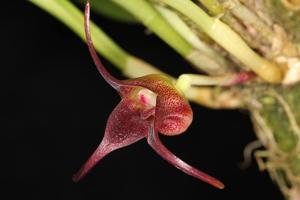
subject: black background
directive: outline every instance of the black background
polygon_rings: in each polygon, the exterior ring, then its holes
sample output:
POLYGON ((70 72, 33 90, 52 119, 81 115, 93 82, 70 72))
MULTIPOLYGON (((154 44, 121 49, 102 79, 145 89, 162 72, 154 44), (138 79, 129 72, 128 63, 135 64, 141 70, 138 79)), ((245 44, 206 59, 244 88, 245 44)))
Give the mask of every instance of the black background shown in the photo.
MULTIPOLYGON (((120 99, 115 91, 101 78, 93 64, 85 44, 66 27, 46 13, 27 1, 2 1, 1 6, 1 74, 3 107, 1 113, 5 130, 1 133, 4 138, 2 161, 4 190, 8 193, 10 200, 20 196, 25 199, 132 199, 174 199, 282 199, 277 187, 273 184, 266 172, 260 173, 255 163, 245 170, 239 169, 238 164, 242 159, 242 152, 245 145, 255 139, 253 129, 247 113, 239 111, 211 110, 192 104, 195 118, 187 133, 176 137, 161 137, 165 144, 177 155, 187 162, 220 179, 226 184, 225 190, 218 190, 206 184, 186 175, 170 165, 158 156, 143 140, 126 148, 114 152, 97 165, 85 179, 76 184, 72 182, 71 177, 95 149, 102 138, 107 118, 120 99)), ((93 14, 92 18, 116 41, 129 52, 146 60, 175 76, 183 72, 194 72, 190 65, 154 35, 147 35, 143 26, 121 24, 93 14)), ((103 60, 109 71, 117 77, 123 79, 121 73, 108 62, 103 60)))

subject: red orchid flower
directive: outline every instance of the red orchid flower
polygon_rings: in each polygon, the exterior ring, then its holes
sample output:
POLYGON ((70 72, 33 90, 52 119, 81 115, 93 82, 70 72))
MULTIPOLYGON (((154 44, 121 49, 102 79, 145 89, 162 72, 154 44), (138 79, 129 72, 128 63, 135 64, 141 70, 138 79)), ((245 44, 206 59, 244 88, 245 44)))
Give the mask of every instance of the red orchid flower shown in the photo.
POLYGON ((189 165, 177 157, 166 148, 159 139, 158 132, 170 136, 181 134, 188 128, 192 121, 193 115, 192 110, 188 102, 174 86, 172 82, 168 77, 161 75, 148 75, 136 79, 124 80, 118 80, 111 75, 105 68, 98 57, 92 42, 89 25, 90 5, 88 1, 85 10, 85 31, 87 43, 90 53, 97 68, 102 76, 112 87, 118 91, 122 99, 121 101, 109 116, 103 140, 95 151, 79 171, 78 173, 73 176, 73 180, 76 182, 83 178, 103 157, 115 150, 132 144, 144 138, 147 138, 148 144, 162 157, 177 168, 194 177, 202 180, 220 189, 225 188, 221 182, 189 165))

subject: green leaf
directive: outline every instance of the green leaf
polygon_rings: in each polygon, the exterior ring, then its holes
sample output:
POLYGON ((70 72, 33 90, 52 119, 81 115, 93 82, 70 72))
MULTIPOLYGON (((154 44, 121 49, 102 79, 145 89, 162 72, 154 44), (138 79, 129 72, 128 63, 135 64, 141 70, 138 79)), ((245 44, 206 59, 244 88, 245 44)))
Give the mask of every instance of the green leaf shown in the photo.
MULTIPOLYGON (((91 9, 95 12, 111 19, 122 22, 126 23, 130 23, 130 24, 134 23, 138 23, 138 19, 137 21, 136 18, 127 11, 112 1, 110 0, 91 0, 91 9)), ((85 5, 86 1, 87 0, 75 0, 73 1, 82 5, 85 5)))

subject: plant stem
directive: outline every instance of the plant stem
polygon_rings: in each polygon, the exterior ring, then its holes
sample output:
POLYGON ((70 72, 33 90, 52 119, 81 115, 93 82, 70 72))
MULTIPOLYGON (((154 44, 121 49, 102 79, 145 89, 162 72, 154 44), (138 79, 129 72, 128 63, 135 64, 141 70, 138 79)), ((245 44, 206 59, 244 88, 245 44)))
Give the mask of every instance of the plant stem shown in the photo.
MULTIPOLYGON (((58 19, 66 25, 78 35, 81 39, 85 41, 83 16, 80 10, 73 5, 70 1, 58 0, 31 0, 31 2, 48 12, 58 19)), ((126 60, 128 55, 111 40, 104 32, 93 23, 91 21, 91 28, 93 39, 95 44, 95 48, 106 58, 121 69, 123 69, 126 65, 126 60)))
MULTIPOLYGON (((131 24, 135 24, 139 23, 137 19, 125 10, 116 4, 112 1, 108 0, 96 0, 92 1, 91 9, 96 13, 100 14, 111 19, 121 22, 131 24)), ((73 0, 74 2, 84 6, 86 4, 87 0, 73 0)))
POLYGON ((134 16, 138 19, 148 28, 156 34, 180 54, 185 57, 192 51, 192 47, 176 32, 148 2, 144 0, 111 0, 128 11, 134 16))
POLYGON ((219 88, 215 87, 190 87, 185 93, 186 98, 187 98, 191 101, 200 105, 213 109, 236 109, 243 108, 244 104, 242 94, 239 93, 233 90, 220 90, 219 88))
MULTIPOLYGON (((131 76, 129 77, 138 77, 142 74, 149 73, 163 73, 149 64, 129 54, 124 50, 120 47, 96 25, 91 21, 91 31, 94 45, 97 51, 126 74, 131 76)), ((82 12, 77 8, 69 1, 59 0, 31 0, 31 2, 49 13, 62 22, 78 35, 81 39, 85 41, 84 27, 83 22, 84 18, 82 12)))
POLYGON ((157 0, 172 7, 188 17, 195 23, 207 34, 213 39, 220 45, 229 52, 242 62, 243 64, 251 69, 267 82, 276 83, 280 83, 282 79, 282 74, 281 69, 260 56, 253 51, 240 37, 237 33, 236 33, 229 27, 218 19, 216 18, 212 18, 208 15, 199 7, 190 0, 157 0))
POLYGON ((270 27, 266 24, 256 15, 249 9, 243 5, 237 0, 228 0, 224 3, 232 4, 232 8, 230 9, 231 13, 243 22, 244 24, 253 26, 263 37, 268 43, 272 44, 274 39, 274 34, 270 27))
POLYGON ((224 75, 216 76, 211 76, 195 74, 183 74, 179 76, 176 83, 176 87, 185 93, 190 87, 195 86, 230 86, 242 83, 247 81, 253 78, 253 74, 251 73, 241 72, 239 73, 228 73, 224 75))
MULTIPOLYGON (((160 5, 156 5, 155 7, 158 11, 168 22, 188 43, 200 52, 196 55, 201 63, 204 69, 208 74, 215 75, 219 75, 229 71, 228 66, 226 61, 221 55, 208 45, 199 38, 183 20, 179 17, 177 13, 165 7, 160 5)), ((189 56, 192 57, 192 54, 189 56)))
MULTIPOLYGON (((163 74, 171 78, 171 76, 165 73, 157 68, 138 58, 134 56, 129 56, 127 60, 127 62, 126 66, 122 71, 123 74, 127 77, 133 78, 137 78, 143 76, 151 74, 163 74)), ((173 77, 172 79, 174 79, 173 77)))
POLYGON ((167 22, 164 18, 150 3, 145 0, 112 0, 117 4, 125 9, 129 12, 139 20, 149 29, 153 32, 170 46, 181 55, 199 69, 205 72, 212 74, 211 71, 218 71, 214 69, 212 70, 210 69, 216 67, 215 63, 209 62, 210 63, 203 62, 204 60, 202 54, 196 49, 181 35, 167 22))
POLYGON ((216 52, 208 45, 199 39, 197 36, 188 26, 178 15, 178 14, 163 6, 159 5, 155 5, 155 7, 159 12, 169 23, 180 35, 184 38, 194 47, 210 55, 215 56, 216 54, 216 52))

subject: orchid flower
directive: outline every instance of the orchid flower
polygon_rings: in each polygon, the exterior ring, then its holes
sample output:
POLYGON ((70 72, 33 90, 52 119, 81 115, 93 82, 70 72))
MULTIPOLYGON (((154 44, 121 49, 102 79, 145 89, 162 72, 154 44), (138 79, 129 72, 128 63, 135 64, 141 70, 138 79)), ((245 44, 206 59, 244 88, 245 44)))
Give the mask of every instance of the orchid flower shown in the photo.
POLYGON ((101 75, 120 95, 122 99, 110 115, 108 119, 103 140, 94 152, 78 172, 73 176, 73 180, 76 182, 83 178, 100 160, 108 154, 117 149, 125 147, 134 143, 144 138, 147 138, 148 144, 164 159, 177 168, 191 176, 206 182, 221 189, 225 186, 218 180, 202 172, 186 163, 176 156, 165 147, 159 138, 158 132, 164 135, 173 136, 185 132, 192 122, 193 117, 193 113, 189 103, 179 90, 178 91, 170 78, 161 74, 149 75, 134 79, 124 80, 119 80, 113 77, 105 68, 101 62, 94 48, 91 36, 89 24, 90 12, 90 5, 88 1, 85 8, 85 17, 84 24, 87 43, 91 56, 97 68, 101 75))

